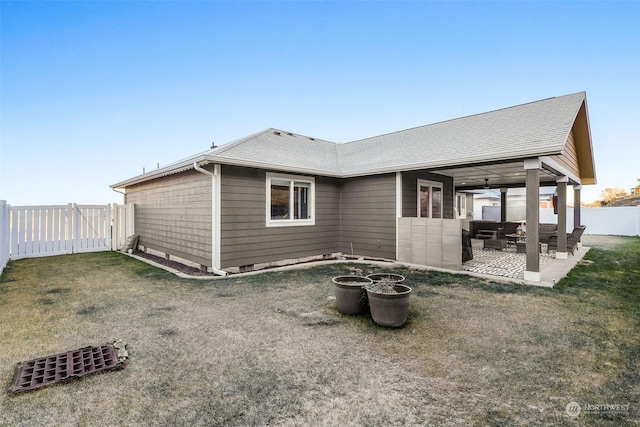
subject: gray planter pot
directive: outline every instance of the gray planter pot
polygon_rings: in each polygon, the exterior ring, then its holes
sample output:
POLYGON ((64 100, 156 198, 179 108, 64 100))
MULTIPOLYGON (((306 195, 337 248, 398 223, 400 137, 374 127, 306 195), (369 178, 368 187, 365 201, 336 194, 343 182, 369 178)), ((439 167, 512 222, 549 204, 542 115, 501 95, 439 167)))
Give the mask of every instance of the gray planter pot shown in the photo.
POLYGON ((396 284, 403 284, 405 280, 405 277, 401 275, 393 273, 376 273, 365 276, 370 279, 375 283, 382 281, 384 281, 396 284))
POLYGON ((367 289, 370 310, 373 321, 377 324, 384 327, 400 327, 405 324, 408 316, 409 302, 411 287, 401 284, 397 284, 393 286, 397 293, 378 293, 367 289))
POLYGON ((366 313, 368 306, 367 293, 363 286, 372 283, 371 279, 361 276, 347 275, 349 276, 338 276, 331 279, 335 285, 335 289, 336 305, 339 312, 343 314, 354 315, 366 313))

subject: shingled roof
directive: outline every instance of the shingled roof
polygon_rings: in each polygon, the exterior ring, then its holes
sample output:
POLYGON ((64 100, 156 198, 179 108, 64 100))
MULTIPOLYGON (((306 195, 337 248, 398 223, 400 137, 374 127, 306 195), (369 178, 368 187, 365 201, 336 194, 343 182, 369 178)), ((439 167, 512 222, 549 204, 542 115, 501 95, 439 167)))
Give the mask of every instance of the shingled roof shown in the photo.
MULTIPOLYGON (((337 177, 349 177, 408 170, 441 168, 563 154, 568 137, 581 108, 587 104, 585 91, 446 121, 341 144, 275 129, 268 129, 157 170, 111 186, 120 188, 170 173, 188 166, 189 162, 202 161, 337 177)), ((585 142, 591 152, 591 140, 585 142)))
POLYGON ((556 154, 561 154, 580 108, 585 99, 585 92, 544 100, 428 125, 356 141, 341 146, 339 152, 343 174, 369 173, 373 172, 443 167, 556 154))

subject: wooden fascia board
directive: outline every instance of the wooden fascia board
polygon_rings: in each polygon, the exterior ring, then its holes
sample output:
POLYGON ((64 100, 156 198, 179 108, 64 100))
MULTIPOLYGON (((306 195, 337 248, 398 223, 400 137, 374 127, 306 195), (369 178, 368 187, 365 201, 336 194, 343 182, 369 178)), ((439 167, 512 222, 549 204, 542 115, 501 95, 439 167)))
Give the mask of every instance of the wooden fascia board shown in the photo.
POLYGON ((578 160, 578 167, 579 167, 581 183, 587 185, 596 184, 597 180, 596 177, 590 128, 586 101, 586 97, 579 110, 572 127, 578 160))

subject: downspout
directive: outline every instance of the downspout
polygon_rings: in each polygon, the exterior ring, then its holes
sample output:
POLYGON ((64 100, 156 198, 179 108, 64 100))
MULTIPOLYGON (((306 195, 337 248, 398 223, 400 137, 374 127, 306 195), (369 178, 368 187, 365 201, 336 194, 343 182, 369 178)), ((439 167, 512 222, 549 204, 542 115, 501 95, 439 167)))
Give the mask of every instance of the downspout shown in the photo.
POLYGON ((213 173, 201 167, 195 161, 193 164, 195 170, 197 171, 211 176, 212 180, 212 229, 211 227, 212 235, 212 270, 214 273, 225 277, 228 273, 220 269, 219 268, 219 255, 220 251, 219 238, 220 233, 219 218, 220 220, 219 210, 220 206, 216 202, 216 196, 220 192, 216 192, 219 182, 219 165, 214 164, 214 171, 213 173))
POLYGON ((112 191, 116 192, 123 195, 123 204, 126 204, 126 193, 122 191, 117 190, 117 189, 112 187, 112 191))

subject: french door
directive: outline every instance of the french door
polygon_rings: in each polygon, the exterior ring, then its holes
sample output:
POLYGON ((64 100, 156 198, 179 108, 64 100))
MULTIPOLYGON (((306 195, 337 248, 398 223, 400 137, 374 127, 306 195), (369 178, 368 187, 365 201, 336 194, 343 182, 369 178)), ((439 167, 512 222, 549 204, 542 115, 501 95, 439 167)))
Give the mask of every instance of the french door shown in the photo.
POLYGON ((443 206, 443 190, 442 183, 423 180, 418 180, 418 217, 425 218, 442 218, 443 206))

